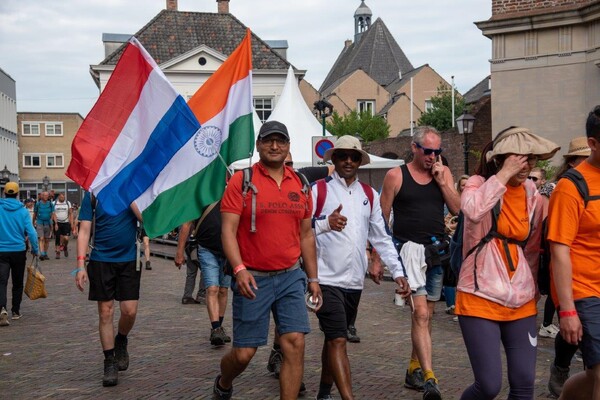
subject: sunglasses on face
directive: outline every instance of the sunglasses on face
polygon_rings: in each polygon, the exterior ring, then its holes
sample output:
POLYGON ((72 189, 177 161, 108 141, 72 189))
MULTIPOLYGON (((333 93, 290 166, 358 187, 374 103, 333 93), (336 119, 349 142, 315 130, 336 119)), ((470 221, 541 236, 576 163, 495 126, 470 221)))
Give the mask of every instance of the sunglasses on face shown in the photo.
POLYGON ((540 179, 538 177, 532 176, 528 176, 528 179, 533 180, 531 181, 536 182, 540 179))
POLYGON ((438 156, 442 153, 443 149, 442 148, 434 149, 428 148, 423 146, 417 142, 414 142, 417 147, 418 148, 423 150, 424 154, 424 155, 428 156, 432 154, 436 155, 434 156, 438 156))
POLYGON ((344 161, 350 158, 352 162, 358 162, 360 161, 362 157, 360 153, 356 152, 345 152, 338 151, 334 152, 334 157, 338 160, 344 161))

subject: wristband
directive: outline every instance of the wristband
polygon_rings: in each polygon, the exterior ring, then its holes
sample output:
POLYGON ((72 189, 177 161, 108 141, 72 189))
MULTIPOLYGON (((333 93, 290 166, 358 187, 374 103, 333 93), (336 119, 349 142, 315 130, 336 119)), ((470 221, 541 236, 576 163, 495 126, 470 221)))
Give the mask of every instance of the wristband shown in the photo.
POLYGON ((309 283, 319 283, 319 279, 317 278, 308 278, 307 281, 309 283))
POLYGON ((240 264, 233 269, 233 272, 234 276, 238 274, 240 271, 245 270, 246 270, 246 266, 242 263, 243 264, 240 264))
POLYGON ((77 268, 73 270, 72 270, 70 274, 73 276, 75 276, 78 272, 82 271, 83 273, 85 270, 85 268, 84 267, 80 267, 78 268, 77 268))
POLYGON ((564 317, 571 317, 576 316, 578 315, 577 310, 570 310, 566 311, 559 311, 558 313, 559 317, 563 318, 564 317))
POLYGON ((86 256, 77 256, 77 260, 79 261, 80 260, 85 260, 86 258, 86 256))

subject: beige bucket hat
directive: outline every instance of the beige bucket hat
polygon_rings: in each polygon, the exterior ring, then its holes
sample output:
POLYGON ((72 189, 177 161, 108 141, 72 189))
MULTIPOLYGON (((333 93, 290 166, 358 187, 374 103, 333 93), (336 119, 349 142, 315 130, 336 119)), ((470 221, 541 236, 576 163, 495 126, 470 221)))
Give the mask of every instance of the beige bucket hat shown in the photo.
POLYGON ((551 159, 560 148, 556 143, 532 133, 529 129, 521 127, 511 127, 499 133, 493 141, 493 149, 486 154, 487 161, 492 160, 496 156, 510 153, 526 155, 531 154, 535 155, 541 160, 551 159))
POLYGON ((362 156, 361 161, 361 166, 365 165, 370 163, 370 158, 368 153, 363 150, 360 141, 355 136, 345 135, 338 138, 333 148, 326 150, 323 157, 323 161, 326 162, 331 160, 331 157, 334 151, 340 149, 355 150, 361 153, 362 156))
POLYGON ((571 140, 569 144, 568 154, 563 155, 564 159, 572 156, 583 156, 587 157, 591 155, 591 150, 588 145, 587 137, 583 136, 584 137, 577 137, 571 140))

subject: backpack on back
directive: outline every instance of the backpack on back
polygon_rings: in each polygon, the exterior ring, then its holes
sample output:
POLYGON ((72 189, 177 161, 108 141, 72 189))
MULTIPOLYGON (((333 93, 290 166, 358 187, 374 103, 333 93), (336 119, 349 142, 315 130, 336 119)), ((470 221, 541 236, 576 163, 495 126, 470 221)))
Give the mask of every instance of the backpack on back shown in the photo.
MULTIPOLYGON (((322 211, 324 206, 327 195, 327 183, 326 179, 320 179, 315 182, 318 190, 316 202, 314 212, 314 218, 320 217, 322 211)), ((374 198, 372 188, 368 184, 358 181, 366 195, 369 202, 371 211, 372 211, 374 198)))

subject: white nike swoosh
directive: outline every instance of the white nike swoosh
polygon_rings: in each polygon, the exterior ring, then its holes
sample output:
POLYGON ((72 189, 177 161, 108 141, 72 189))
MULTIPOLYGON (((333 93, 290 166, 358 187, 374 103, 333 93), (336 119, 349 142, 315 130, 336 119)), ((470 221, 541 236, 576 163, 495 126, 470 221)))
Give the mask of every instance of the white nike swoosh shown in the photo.
POLYGON ((528 336, 530 344, 535 348, 536 346, 537 348, 537 335, 536 337, 532 337, 530 333, 528 331, 528 336))

